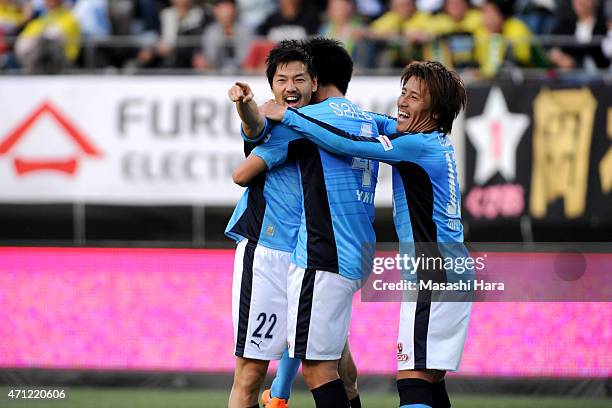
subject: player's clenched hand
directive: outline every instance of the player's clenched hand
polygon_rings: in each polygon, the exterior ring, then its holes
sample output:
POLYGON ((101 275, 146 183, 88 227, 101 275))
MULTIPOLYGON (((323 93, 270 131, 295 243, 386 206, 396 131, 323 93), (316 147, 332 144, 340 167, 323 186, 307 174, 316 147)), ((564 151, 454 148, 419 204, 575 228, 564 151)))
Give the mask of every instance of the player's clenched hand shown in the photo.
POLYGON ((228 94, 229 97, 232 102, 238 102, 247 103, 253 100, 254 96, 252 91, 250 87, 247 83, 237 82, 229 89, 228 94))
POLYGON ((278 121, 282 121, 287 108, 279 104, 273 100, 269 100, 269 101, 259 107, 259 110, 263 115, 272 120, 278 121))

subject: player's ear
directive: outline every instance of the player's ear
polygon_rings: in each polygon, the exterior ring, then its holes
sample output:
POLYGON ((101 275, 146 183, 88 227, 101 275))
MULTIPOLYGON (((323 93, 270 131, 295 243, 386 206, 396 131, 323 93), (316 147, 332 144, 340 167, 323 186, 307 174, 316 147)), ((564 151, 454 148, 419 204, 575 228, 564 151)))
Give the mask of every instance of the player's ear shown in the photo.
POLYGON ((317 91, 318 87, 318 82, 316 78, 313 78, 313 85, 312 92, 315 93, 317 91))

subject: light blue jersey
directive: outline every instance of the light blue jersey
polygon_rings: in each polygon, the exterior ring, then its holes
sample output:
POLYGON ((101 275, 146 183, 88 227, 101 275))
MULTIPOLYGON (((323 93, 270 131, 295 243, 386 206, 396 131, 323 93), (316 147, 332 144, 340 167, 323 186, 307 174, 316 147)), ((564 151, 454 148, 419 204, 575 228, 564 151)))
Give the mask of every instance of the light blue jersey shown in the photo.
MULTIPOLYGON (((239 201, 225 230, 226 235, 238 242, 245 238, 258 243, 265 247, 292 253, 296 246, 302 211, 302 196, 299 181, 298 171, 295 162, 289 161, 259 175, 252 180, 239 201)), ((267 120, 259 138, 266 137, 270 132, 272 127, 267 120)), ((245 154, 248 155, 255 145, 248 142, 244 134, 245 142, 245 154)))
MULTIPOLYGON (((284 126, 276 126, 271 130, 272 137, 263 144, 254 149, 252 153, 264 159, 269 170, 275 168, 288 160, 297 160, 303 199, 303 209, 297 245, 292 257, 294 263, 303 268, 336 272, 350 279, 361 279, 361 257, 362 245, 375 243, 375 236, 372 224, 374 217, 374 196, 378 173, 378 162, 366 159, 335 155, 321 149, 298 133, 284 126)), ((371 138, 377 134, 376 124, 370 115, 345 98, 329 98, 322 102, 300 108, 300 112, 348 132, 371 138)), ((318 125, 312 123, 312 129, 320 129, 318 125)))
MULTIPOLYGON (((460 194, 453 146, 446 135, 437 131, 422 133, 393 133, 375 138, 367 138, 330 125, 301 110, 289 108, 281 123, 300 132, 323 148, 332 152, 387 162, 393 166, 394 221, 400 242, 463 242, 463 228, 461 222, 460 194)), ((395 120, 381 115, 371 115, 378 123, 378 128, 385 132, 393 131, 396 126, 395 120)))
MULTIPOLYGON (((394 221, 400 242, 399 251, 420 259, 435 261, 431 264, 427 261, 416 269, 403 269, 402 278, 416 282, 470 282, 474 276, 474 270, 466 265, 469 254, 463 243, 463 228, 461 223, 460 196, 453 146, 446 135, 438 131, 418 133, 397 133, 395 120, 378 115, 373 115, 381 133, 388 133, 374 138, 361 136, 317 120, 304 112, 289 108, 285 114, 282 123, 304 135, 321 147, 331 152, 386 162, 393 167, 393 182, 394 221), (458 261, 447 266, 447 259, 458 261)), ((445 302, 451 299, 469 303, 472 295, 469 290, 451 292, 420 289, 410 293, 407 299, 413 302, 407 314, 403 312, 400 324, 400 333, 408 333, 402 340, 411 342, 415 368, 429 368, 427 356, 438 344, 449 345, 449 340, 462 331, 464 340, 467 323, 458 323, 456 319, 465 322, 469 314, 469 304, 456 315, 455 308, 461 304, 445 302), (442 323, 434 327, 434 322, 441 319, 442 323), (429 342, 432 337, 439 340, 429 342)))

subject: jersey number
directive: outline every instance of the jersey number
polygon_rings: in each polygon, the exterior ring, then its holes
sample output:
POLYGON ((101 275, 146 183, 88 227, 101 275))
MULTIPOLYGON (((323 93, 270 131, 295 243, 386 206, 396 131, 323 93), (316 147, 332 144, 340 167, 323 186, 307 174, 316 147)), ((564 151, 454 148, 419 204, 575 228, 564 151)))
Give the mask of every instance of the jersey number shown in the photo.
POLYGON ((371 187, 372 183, 372 174, 374 166, 373 162, 371 160, 360 158, 353 158, 352 167, 354 169, 363 170, 362 183, 362 187, 371 187))
POLYGON ((252 336, 253 337, 261 338, 262 336, 261 330, 263 329, 267 320, 270 324, 270 325, 266 333, 265 332, 264 338, 269 339, 273 339, 272 331, 276 323, 277 319, 276 314, 271 314, 268 319, 266 313, 260 313, 257 318, 257 321, 261 321, 258 326, 253 333, 252 336))

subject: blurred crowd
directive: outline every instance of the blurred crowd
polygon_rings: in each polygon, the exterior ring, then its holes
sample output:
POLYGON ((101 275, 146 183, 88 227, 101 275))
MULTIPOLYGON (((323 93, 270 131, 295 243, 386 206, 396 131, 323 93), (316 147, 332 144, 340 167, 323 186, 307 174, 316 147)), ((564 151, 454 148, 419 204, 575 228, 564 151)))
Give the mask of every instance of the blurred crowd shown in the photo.
POLYGON ((263 68, 268 51, 281 39, 298 39, 316 35, 332 37, 342 41, 360 68, 399 68, 414 60, 437 60, 452 68, 463 70, 478 77, 495 77, 503 67, 528 67, 555 68, 560 71, 577 69, 593 73, 609 67, 612 54, 612 0, 249 0, 0 0, 0 69, 18 70, 28 73, 58 73, 67 68, 161 68, 234 71, 241 70, 259 71, 263 68))

